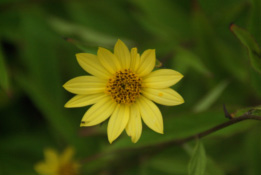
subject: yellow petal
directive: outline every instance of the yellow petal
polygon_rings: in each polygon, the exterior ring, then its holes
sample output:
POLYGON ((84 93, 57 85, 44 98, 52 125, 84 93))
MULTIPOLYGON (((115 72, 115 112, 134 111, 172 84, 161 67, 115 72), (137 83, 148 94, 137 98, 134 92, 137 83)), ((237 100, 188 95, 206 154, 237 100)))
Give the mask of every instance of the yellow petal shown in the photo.
POLYGON ((155 51, 154 49, 149 49, 145 51, 144 51, 141 56, 141 60, 140 65, 137 71, 137 75, 138 73, 140 77, 146 76, 147 75, 154 69, 156 60, 155 51))
POLYGON ((130 136, 133 143, 136 143, 139 139, 141 135, 142 131, 142 124, 140 112, 138 107, 137 104, 133 104, 132 106, 131 104, 130 111, 130 116, 129 121, 126 127, 126 131, 129 136, 130 136))
POLYGON ((137 48, 132 48, 131 51, 131 60, 130 69, 134 72, 136 72, 139 67, 140 63, 141 59, 140 61, 140 56, 137 52, 137 48))
POLYGON ((52 171, 56 171, 59 166, 59 158, 57 152, 55 150, 48 148, 49 149, 45 149, 44 152, 46 162, 46 166, 48 166, 48 168, 52 171))
POLYGON ((98 102, 100 100, 106 96, 106 94, 102 93, 97 93, 99 94, 83 95, 76 95, 68 101, 65 105, 66 108, 70 108, 79 107, 87 106, 98 102))
POLYGON ((175 84, 179 81, 180 81, 183 76, 183 75, 176 71, 169 69, 159 69, 161 70, 157 70, 149 74, 148 76, 144 77, 143 78, 142 86, 144 87, 153 88, 167 88, 175 84))
POLYGON ((143 120, 146 125, 150 128, 156 132, 163 134, 163 121, 161 113, 157 106, 151 101, 146 98, 142 96, 141 95, 137 101, 138 106, 143 120))
POLYGON ((97 103, 92 106, 84 115, 82 119, 82 122, 80 126, 91 126, 96 125, 104 121, 111 115, 115 108, 116 107, 116 103, 113 101, 112 100, 110 96, 106 96, 97 103))
POLYGON ((75 94, 91 94, 100 93, 105 91, 105 87, 107 82, 107 80, 101 79, 94 76, 79 76, 81 77, 77 77, 70 80, 63 85, 64 88, 68 91, 75 94))
POLYGON ((164 89, 159 89, 145 88, 142 90, 142 94, 149 99, 155 102, 163 105, 170 106, 178 105, 184 103, 184 99, 178 93, 172 89, 168 88, 164 89))
POLYGON ((108 135, 108 139, 111 144, 122 132, 125 128, 128 122, 130 113, 129 106, 127 105, 118 104, 109 121, 107 129, 108 135))
POLYGON ((59 166, 55 167, 57 168, 51 167, 43 162, 39 162, 41 163, 37 163, 34 168, 36 172, 40 175, 56 175, 58 167, 59 166))
POLYGON ((121 65, 119 61, 115 55, 113 54, 108 50, 104 48, 99 47, 97 55, 98 57, 98 58, 104 67, 112 74, 116 73, 115 72, 120 70, 121 69, 121 65))
POLYGON ((109 72, 104 69, 104 68, 100 62, 96 55, 91 54, 87 53, 79 53, 75 55, 79 64, 85 71, 93 75, 103 79, 107 79, 111 76, 109 72))
POLYGON ((129 69, 130 65, 130 53, 128 47, 120 40, 119 39, 115 45, 114 50, 114 54, 116 55, 119 60, 121 64, 121 67, 124 69, 129 69))
POLYGON ((67 147, 69 148, 66 148, 61 156, 61 163, 64 164, 71 162, 74 155, 74 149, 71 147, 67 147))

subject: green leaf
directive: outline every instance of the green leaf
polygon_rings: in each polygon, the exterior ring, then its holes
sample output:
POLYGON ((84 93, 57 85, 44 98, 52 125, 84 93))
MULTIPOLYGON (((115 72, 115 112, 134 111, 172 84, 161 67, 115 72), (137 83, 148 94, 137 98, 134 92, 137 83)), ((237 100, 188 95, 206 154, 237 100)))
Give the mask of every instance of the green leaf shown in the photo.
POLYGON ((204 98, 200 100, 194 108, 195 113, 196 112, 200 112, 204 111, 210 107, 220 96, 222 93, 226 88, 228 84, 228 82, 227 81, 223 81, 220 83, 213 89, 209 92, 208 92, 204 98))
POLYGON ((242 152, 245 153, 241 156, 246 160, 247 160, 245 165, 247 168, 245 174, 258 175, 260 175, 261 173, 260 163, 261 161, 261 132, 260 128, 261 126, 260 124, 253 128, 251 128, 251 132, 248 132, 246 135, 245 139, 241 141, 245 144, 244 145, 242 152))
POLYGON ((224 173, 223 169, 220 168, 217 163, 212 160, 212 159, 208 157, 207 159, 206 172, 205 174, 208 175, 225 175, 225 171, 224 173))
POLYGON ((149 167, 153 169, 153 170, 157 170, 162 172, 165 174, 186 174, 186 160, 182 155, 178 155, 178 153, 174 155, 173 155, 174 153, 170 154, 165 154, 157 156, 154 157, 149 160, 148 161, 149 167))
POLYGON ((182 72, 184 72, 189 68, 191 68, 200 73, 207 76, 210 76, 211 74, 210 70, 209 70, 198 56, 192 52, 188 50, 181 48, 177 48, 177 53, 175 53, 175 57, 174 62, 175 60, 174 67, 174 68, 182 72))
POLYGON ((189 31, 190 26, 189 19, 188 11, 184 10, 178 3, 174 3, 170 0, 161 1, 163 0, 134 0, 129 2, 140 9, 140 11, 134 11, 133 14, 135 17, 145 29, 153 34, 158 37, 168 40, 172 40, 174 42, 183 37, 186 37, 191 34, 189 31))
POLYGON ((24 42, 23 49, 20 49, 19 53, 21 56, 22 62, 26 69, 27 75, 47 92, 56 104, 58 106, 64 102, 64 95, 61 90, 61 86, 63 83, 61 79, 60 70, 60 66, 64 59, 64 57, 60 57, 61 53, 66 55, 66 51, 62 52, 58 52, 58 45, 57 40, 60 39, 53 31, 51 31, 42 15, 42 10, 38 7, 29 9, 20 15, 21 19, 21 36, 27 39, 24 42))
POLYGON ((4 90, 8 90, 9 86, 9 79, 7 70, 5 62, 4 57, 1 46, 0 44, 0 85, 4 90))
POLYGON ((254 69, 260 73, 261 73, 261 52, 260 48, 256 42, 253 38, 250 33, 234 24, 233 23, 230 27, 230 29, 236 36, 241 42, 248 50, 251 63, 254 69))
MULTIPOLYGON (((206 156, 207 161, 206 166, 205 175, 225 175, 225 173, 224 172, 212 158, 208 156, 206 156)), ((188 144, 184 144, 183 147, 183 149, 187 152, 189 156, 192 156, 193 152, 193 151, 192 147, 188 144)))
POLYGON ((249 30, 250 32, 259 44, 261 43, 261 38, 260 33, 261 29, 260 20, 260 13, 261 5, 260 0, 250 0, 251 4, 251 9, 249 23, 249 30))
MULTIPOLYGON (((68 36, 76 36, 82 39, 83 41, 88 42, 93 44, 94 43, 98 45, 106 46, 110 46, 114 45, 118 38, 101 33, 93 30, 89 28, 74 24, 55 17, 51 17, 49 21, 50 25, 54 28, 53 29, 57 31, 63 35, 68 36)), ((126 41, 124 38, 125 43, 129 43, 129 41, 126 41)))
POLYGON ((21 74, 20 75, 16 77, 16 79, 21 88, 25 91, 34 103, 37 108, 38 106, 38 108, 50 123, 53 128, 57 131, 59 135, 63 137, 63 139, 68 141, 75 144, 76 140, 75 136, 76 132, 75 128, 72 124, 72 122, 70 118, 64 116, 67 116, 64 114, 62 106, 58 107, 54 100, 51 97, 37 82, 30 79, 21 74))
POLYGON ((75 46, 80 50, 84 52, 89 53, 96 54, 97 52, 97 47, 93 48, 91 48, 86 45, 85 45, 81 42, 72 38, 65 38, 66 41, 74 45, 75 46))
POLYGON ((261 86, 261 78, 260 73, 256 71, 253 69, 251 69, 250 72, 250 77, 248 85, 250 82, 252 86, 255 91, 256 97, 257 99, 258 97, 261 98, 261 90, 260 92, 261 86))
POLYGON ((189 163, 188 168, 189 175, 203 175, 205 174, 206 164, 207 163, 206 159, 206 155, 204 147, 202 143, 198 140, 193 153, 191 159, 189 163))

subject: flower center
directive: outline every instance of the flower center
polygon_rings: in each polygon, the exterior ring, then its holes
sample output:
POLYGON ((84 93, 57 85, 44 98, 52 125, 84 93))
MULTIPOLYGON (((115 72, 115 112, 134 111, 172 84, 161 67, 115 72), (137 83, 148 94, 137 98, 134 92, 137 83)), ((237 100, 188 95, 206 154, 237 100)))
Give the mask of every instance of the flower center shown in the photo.
POLYGON ((59 168, 58 174, 61 175, 77 175, 78 174, 76 169, 74 167, 72 163, 68 163, 63 165, 59 168))
POLYGON ((141 91, 141 78, 139 77, 129 69, 124 69, 124 70, 116 72, 113 76, 114 77, 110 78, 107 84, 106 89, 107 93, 110 94, 113 99, 119 104, 131 104, 135 102, 138 96, 139 98, 141 91))

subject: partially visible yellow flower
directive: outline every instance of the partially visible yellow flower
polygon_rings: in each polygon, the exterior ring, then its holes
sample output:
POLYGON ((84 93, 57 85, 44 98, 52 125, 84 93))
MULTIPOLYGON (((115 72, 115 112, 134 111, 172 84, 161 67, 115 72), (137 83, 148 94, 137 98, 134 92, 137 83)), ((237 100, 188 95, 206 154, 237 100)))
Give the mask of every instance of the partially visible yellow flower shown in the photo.
POLYGON ((177 83, 183 76, 179 72, 169 69, 163 69, 152 72, 155 66, 156 61, 155 50, 151 49, 145 50, 141 55, 137 52, 137 48, 132 48, 130 52, 126 45, 119 39, 114 48, 114 53, 104 48, 98 48, 97 56, 89 53, 82 53, 76 54, 77 60, 82 68, 92 75, 88 76, 81 76, 70 80, 64 84, 64 88, 70 92, 76 94, 73 98, 66 103, 64 107, 81 107, 94 104, 84 115, 82 119, 81 126, 91 126, 96 125, 104 121, 110 117, 107 130, 109 143, 112 143, 121 134, 124 129, 131 138, 132 142, 136 143, 140 138, 142 130, 142 120, 150 128, 156 132, 163 134, 163 121, 161 113, 156 105, 152 101, 163 105, 170 106, 178 105, 184 102, 183 98, 175 91, 169 87, 177 83))
POLYGON ((55 150, 51 149, 48 149, 44 150, 45 160, 45 161, 37 163, 35 166, 35 168, 36 172, 40 175, 78 175, 79 165, 76 161, 73 160, 74 151, 73 149, 69 147, 70 148, 65 149, 63 153, 60 156, 55 150))

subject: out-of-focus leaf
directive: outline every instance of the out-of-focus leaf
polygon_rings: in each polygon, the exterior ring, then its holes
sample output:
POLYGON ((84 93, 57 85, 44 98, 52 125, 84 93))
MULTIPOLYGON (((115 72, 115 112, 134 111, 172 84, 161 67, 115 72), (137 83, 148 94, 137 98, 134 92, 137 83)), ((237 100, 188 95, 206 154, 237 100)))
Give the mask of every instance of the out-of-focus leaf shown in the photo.
POLYGON ((257 42, 257 43, 261 44, 261 37, 260 30, 261 32, 260 17, 261 17, 260 13, 261 5, 260 0, 251 0, 251 10, 250 23, 249 30, 252 35, 253 35, 257 42))
POLYGON ((203 145, 200 140, 198 140, 193 152, 191 159, 188 166, 188 174, 191 175, 204 175, 206 168, 206 164, 207 162, 205 150, 203 145))
POLYGON ((224 72, 221 73, 229 73, 242 82, 245 81, 247 73, 244 68, 245 64, 242 60, 239 60, 240 54, 238 54, 238 51, 234 51, 233 45, 229 44, 217 36, 217 29, 211 22, 208 16, 199 8, 195 4, 195 7, 192 20, 193 24, 193 31, 195 35, 197 42, 196 49, 197 53, 200 57, 206 66, 210 69, 212 73, 218 76, 222 75, 220 72, 221 67, 224 72))
POLYGON ((185 71, 186 73, 187 69, 191 68, 200 73, 206 76, 210 76, 211 74, 211 73, 198 56, 191 52, 191 51, 183 49, 184 48, 178 48, 176 51, 174 59, 174 63, 173 67, 178 70, 184 73, 185 71))
POLYGON ((256 175, 260 175, 261 173, 260 163, 261 161, 261 132, 260 128, 261 126, 259 123, 252 131, 247 133, 245 140, 243 141, 245 146, 244 149, 243 153, 245 153, 244 155, 245 163, 247 168, 246 170, 246 174, 256 175))
POLYGON ((15 78, 20 88, 24 91, 39 110, 50 124, 55 132, 56 136, 62 138, 76 147, 81 146, 82 140, 77 139, 76 132, 79 125, 76 122, 73 118, 69 118, 64 112, 64 108, 63 106, 65 102, 61 79, 60 70, 62 64, 64 60, 63 56, 59 55, 67 52, 58 52, 59 49, 57 39, 61 39, 48 27, 48 24, 42 14, 41 8, 37 6, 21 14, 21 29, 23 37, 25 37, 23 48, 20 50, 23 63, 27 69, 26 73, 19 72, 15 78))
POLYGON ((155 35, 155 36, 163 38, 167 40, 172 40, 173 43, 182 37, 180 36, 186 37, 190 34, 189 29, 190 28, 189 17, 186 12, 185 8, 181 8, 179 3, 175 3, 170 0, 161 1, 162 0, 135 0, 133 1, 129 1, 139 8, 133 13, 136 18, 140 23, 146 29, 155 35))
MULTIPOLYGON (((0 147, 1 151, 8 153, 9 152, 25 152, 29 153, 33 155, 41 154, 42 152, 41 148, 45 146, 50 146, 51 142, 51 140, 46 133, 42 132, 39 132, 35 133, 31 133, 30 135, 28 134, 26 135, 22 133, 18 133, 15 135, 10 135, 9 137, 3 138, 2 138, 0 143, 1 143, 0 147), (41 150, 40 152, 38 151, 41 150)), ((16 156, 14 155, 13 155, 14 157, 16 156)))
POLYGON ((207 161, 206 170, 205 175, 225 175, 225 173, 223 169, 220 169, 222 168, 218 166, 216 162, 215 162, 210 158, 208 156, 207 161))
POLYGON ((82 43, 81 42, 71 38, 65 38, 66 41, 74 45, 79 49, 84 52, 89 53, 95 54, 98 52, 96 51, 97 49, 98 48, 92 49, 91 48, 86 46, 82 43))
POLYGON ((228 84, 228 82, 227 81, 223 81, 221 82, 213 89, 209 92, 208 92, 204 98, 200 100, 194 108, 194 111, 197 112, 201 112, 208 109, 220 96, 222 93, 226 88, 228 84))
POLYGON ((148 161, 148 166, 155 171, 156 170, 157 170, 165 174, 176 174, 183 175, 187 174, 187 161, 185 156, 178 155, 178 152, 176 155, 172 155, 171 153, 166 154, 165 152, 165 154, 158 156, 153 157, 149 160, 148 161))
POLYGON ((33 168, 32 168, 34 163, 39 160, 36 159, 36 155, 41 154, 42 154, 42 149, 39 153, 40 148, 44 146, 42 145, 50 144, 50 138, 47 137, 45 132, 43 136, 38 132, 36 133, 31 133, 31 135, 26 134, 18 133, 14 136, 10 135, 8 137, 2 138, 1 137, 0 148, 1 152, 0 161, 1 162, 0 167, 0 174, 3 175, 11 175, 15 174, 28 175, 35 175, 35 172, 33 168), (15 167, 17 168, 12 168, 15 167))
POLYGON ((0 85, 4 90, 8 90, 9 88, 9 78, 5 62, 4 57, 4 56, 1 45, 0 46, 0 85))
POLYGON ((60 56, 57 52, 56 48, 58 48, 56 40, 60 38, 49 28, 47 23, 42 15, 42 11, 39 7, 35 7, 28 10, 20 15, 21 19, 21 36, 27 39, 23 41, 23 47, 19 48, 20 53, 22 60, 23 65, 26 69, 26 73, 31 77, 32 81, 36 82, 49 96, 54 102, 54 105, 59 106, 64 102, 64 94, 62 91, 62 84, 59 65, 64 61, 61 56, 59 61, 59 56, 60 56))
MULTIPOLYGON (((224 67, 224 71, 226 71, 242 82, 245 82, 248 74, 247 70, 245 66, 245 61, 244 59, 240 60, 238 59, 243 58, 239 51, 235 51, 233 47, 224 41, 219 38, 214 38, 216 39, 213 39, 212 43, 214 51, 211 52, 217 54, 212 56, 216 59, 215 60, 212 64, 214 66, 219 68, 218 73, 219 74, 221 74, 220 71, 221 66, 223 70, 224 67), (220 66, 215 66, 218 64, 220 64, 220 66)), ((216 35, 212 36, 215 37, 215 36, 216 35)))
POLYGON ((234 24, 233 23, 230 27, 231 30, 241 42, 245 47, 247 47, 249 54, 250 60, 252 65, 255 70, 261 73, 261 52, 260 48, 256 42, 252 37, 250 34, 250 33, 234 24))
POLYGON ((261 97, 261 90, 260 92, 261 86, 261 78, 260 73, 256 71, 253 69, 250 70, 250 75, 251 77, 248 84, 250 84, 251 81, 251 85, 250 86, 254 88, 252 89, 254 89, 257 96, 259 96, 260 99, 261 97))
MULTIPOLYGON (((220 168, 214 160, 208 156, 206 156, 207 161, 206 166, 206 168, 205 175, 225 175, 224 171, 220 168)), ((193 153, 193 149, 187 144, 184 144, 183 147, 184 149, 188 154, 191 157, 193 153)))
POLYGON ((4 4, 8 5, 12 3, 17 3, 25 1, 23 0, 1 0, 0 3, 0 5, 6 5, 4 4))
POLYGON ((255 40, 254 40, 250 34, 250 33, 234 24, 233 23, 230 27, 231 30, 237 37, 242 43, 245 47, 246 47, 252 52, 255 54, 260 54, 260 49, 258 45, 255 40))
POLYGON ((16 156, 14 157, 10 156, 10 153, 1 152, 0 163, 1 161, 0 170, 0 174, 3 175, 12 175, 16 174, 23 175, 35 175, 36 172, 34 171, 33 167, 33 163, 30 159, 32 158, 25 154, 21 156, 16 156))
MULTIPOLYGON (((223 25, 224 27, 228 26, 231 22, 231 21, 235 21, 236 18, 240 15, 246 10, 248 10, 248 4, 249 2, 242 0, 240 0, 236 3, 232 3, 234 2, 227 3, 226 7, 224 7, 225 4, 220 1, 215 1, 218 2, 220 5, 220 9, 217 9, 216 7, 213 3, 212 8, 213 6, 216 10, 213 11, 213 13, 215 13, 216 18, 219 18, 219 25, 223 25)), ((209 3, 211 3, 210 1, 209 3)))
POLYGON ((217 24, 224 26, 224 28, 237 18, 244 10, 249 8, 249 1, 239 0, 235 3, 235 1, 228 1, 225 3, 221 2, 223 1, 215 0, 208 1, 202 0, 198 0, 200 7, 206 14, 210 18, 212 23, 217 24))
POLYGON ((210 62, 209 57, 210 53, 209 46, 210 41, 209 40, 213 39, 213 29, 208 20, 206 16, 197 6, 197 4, 196 4, 193 10, 192 22, 192 26, 193 28, 192 32, 194 32, 194 36, 197 41, 197 45, 196 46, 197 52, 201 55, 204 60, 202 60, 206 63, 210 62))
POLYGON ((19 84, 23 90, 27 93, 34 103, 40 110, 42 113, 54 128, 61 134, 63 138, 71 143, 75 143, 75 130, 71 122, 63 113, 61 109, 62 105, 60 108, 57 108, 52 99, 48 93, 42 89, 42 87, 38 84, 32 81, 31 79, 27 78, 20 74, 20 75, 16 77, 19 84))
POLYGON ((131 1, 123 1, 115 0, 111 1, 103 0, 98 1, 81 1, 80 3, 76 1, 68 1, 65 5, 66 15, 67 13, 70 17, 69 19, 82 26, 86 26, 87 28, 92 30, 106 35, 106 36, 119 37, 125 41, 127 41, 123 38, 130 38, 136 41, 141 41, 149 35, 141 29, 137 22, 133 18, 131 14, 130 16, 130 11, 134 10, 132 6, 130 6, 131 1))
MULTIPOLYGON (((63 35, 68 36, 77 36, 85 41, 90 43, 95 44, 102 46, 113 46, 119 38, 114 38, 116 37, 106 35, 102 33, 100 33, 86 27, 81 26, 74 24, 71 23, 58 18, 53 17, 49 19, 49 21, 52 27, 57 31, 63 35)), ((130 43, 130 41, 124 40, 125 43, 130 43)))
MULTIPOLYGON (((4 6, 1 7, 0 24, 0 29, 1 37, 5 39, 12 40, 16 40, 17 38, 21 39, 20 28, 16 26, 18 26, 20 21, 18 9, 17 11, 6 10, 9 8, 4 8, 4 6)), ((1 0, 0 3, 2 2, 1 0)))

